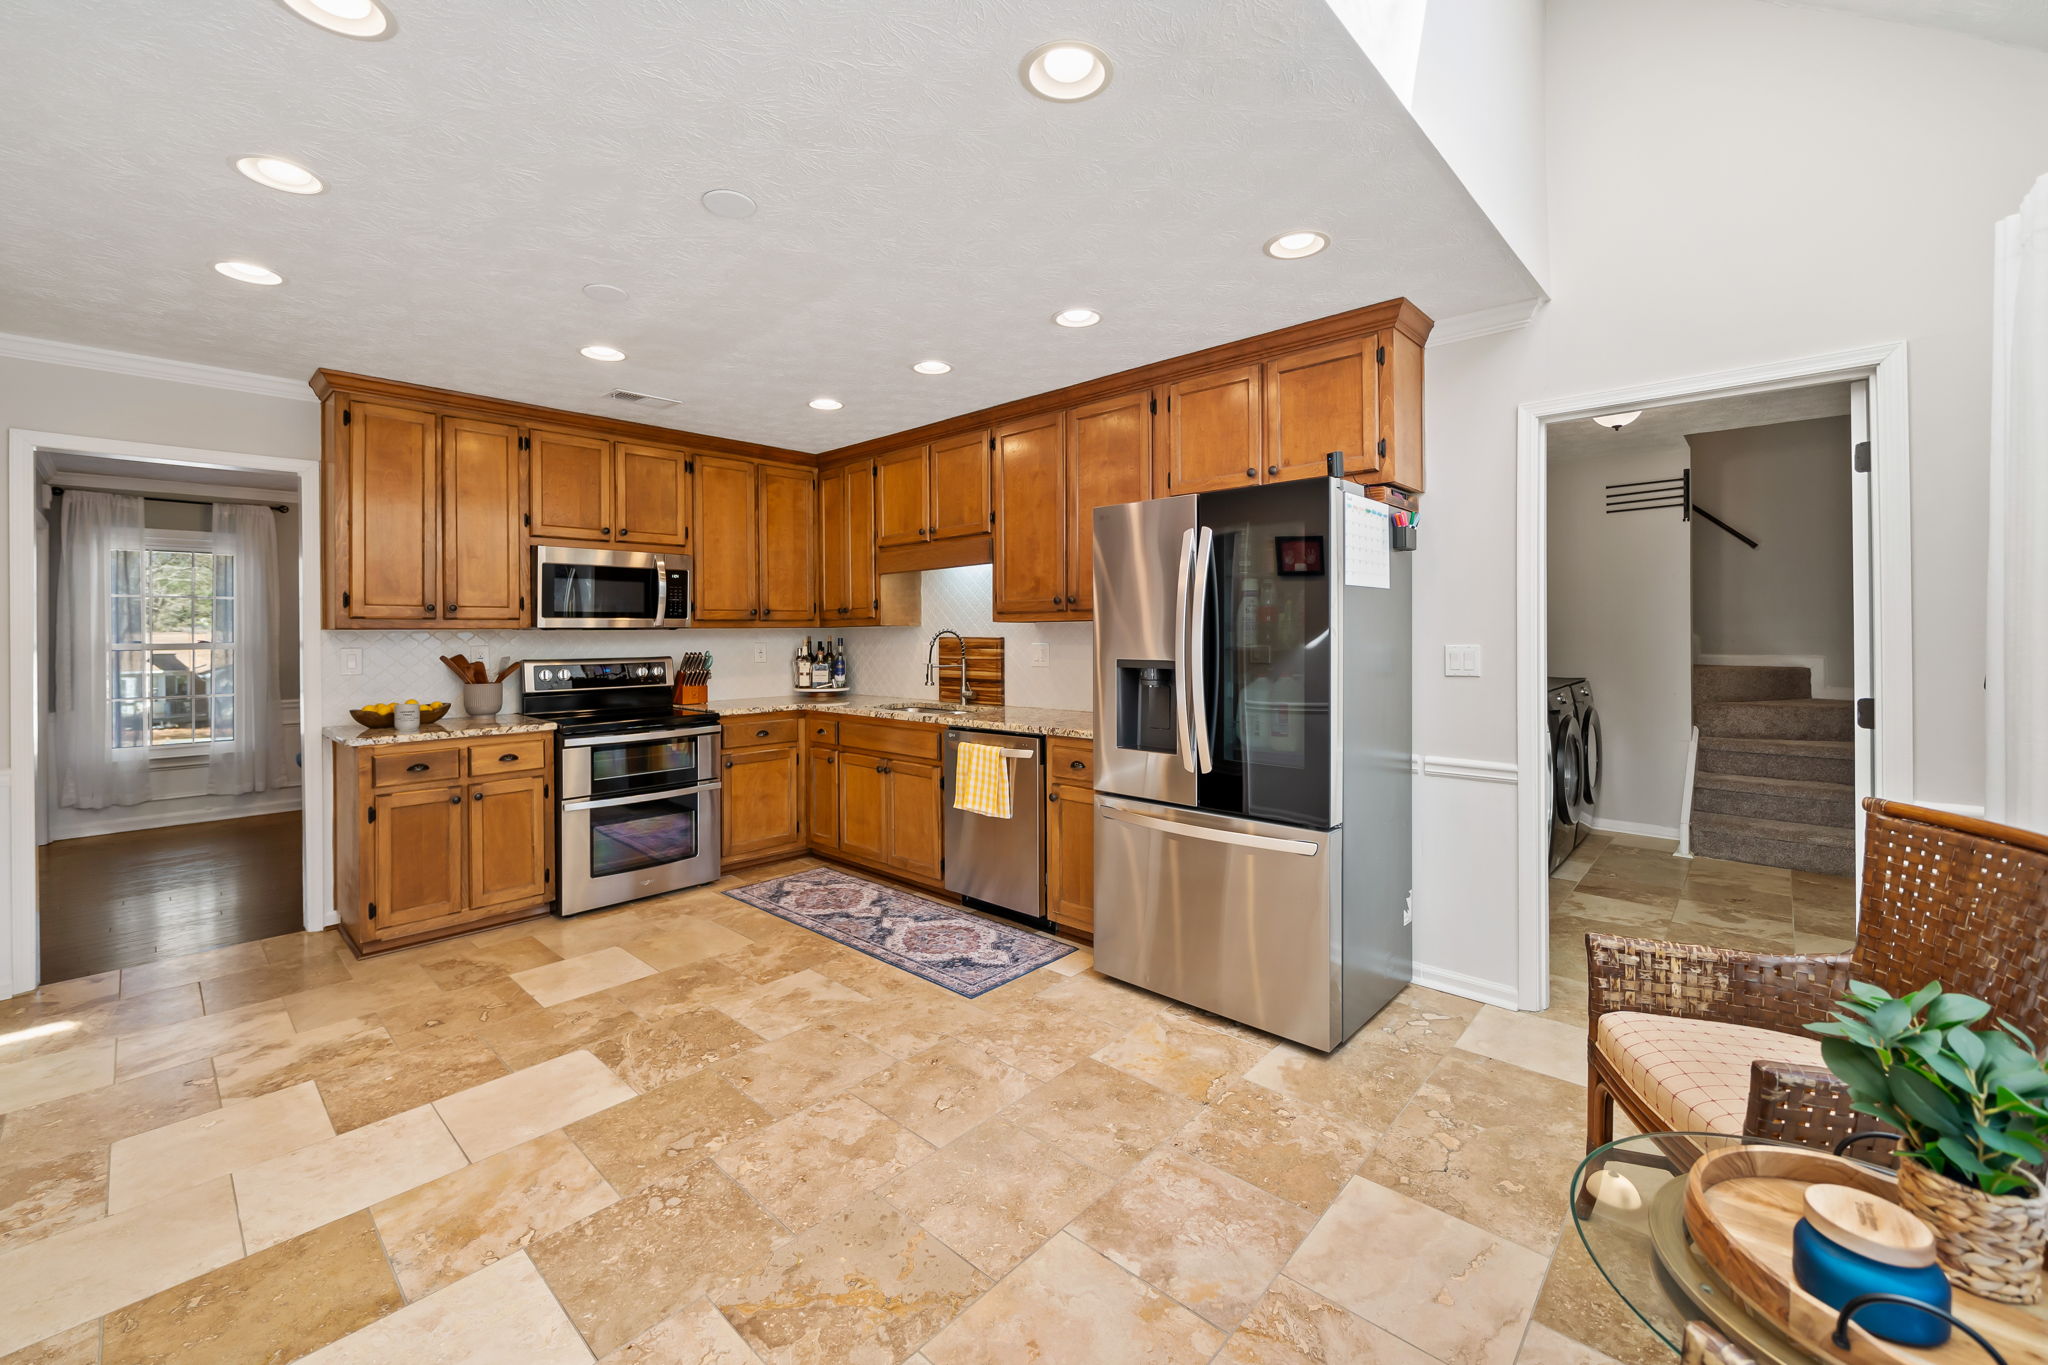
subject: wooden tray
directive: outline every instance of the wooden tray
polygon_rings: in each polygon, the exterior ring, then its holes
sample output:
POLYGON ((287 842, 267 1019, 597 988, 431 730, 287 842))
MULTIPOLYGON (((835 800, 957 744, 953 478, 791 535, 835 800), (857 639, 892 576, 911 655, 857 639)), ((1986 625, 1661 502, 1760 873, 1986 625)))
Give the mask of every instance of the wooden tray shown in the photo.
MULTIPOLYGON (((1896 1181, 1883 1172, 1817 1151, 1751 1146, 1710 1151, 1689 1169, 1685 1192, 1685 1224, 1702 1257, 1750 1310, 1779 1328, 1818 1357, 1864 1365, 1986 1365, 1989 1357, 1960 1331, 1939 1349, 1922 1351, 1882 1341, 1852 1322, 1848 1349, 1837 1348, 1831 1340, 1838 1312, 1797 1286, 1792 1269, 1792 1230, 1803 1215, 1804 1189, 1811 1183, 1845 1184, 1897 1203, 1896 1181)), ((2048 1365, 2048 1306, 2007 1306, 1955 1289, 1954 1313, 1984 1335, 2004 1356, 2009 1365, 2048 1365)))

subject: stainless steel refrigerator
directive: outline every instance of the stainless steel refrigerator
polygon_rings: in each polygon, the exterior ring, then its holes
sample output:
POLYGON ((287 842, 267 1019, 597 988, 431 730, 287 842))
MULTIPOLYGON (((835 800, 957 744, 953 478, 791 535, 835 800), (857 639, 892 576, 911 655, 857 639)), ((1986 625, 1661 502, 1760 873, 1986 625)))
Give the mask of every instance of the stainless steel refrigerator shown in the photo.
POLYGON ((1105 974, 1326 1052, 1337 1047, 1406 985, 1411 971, 1410 555, 1393 551, 1387 510, 1341 480, 1316 479, 1098 508, 1094 514, 1096 675, 1095 966, 1105 974))

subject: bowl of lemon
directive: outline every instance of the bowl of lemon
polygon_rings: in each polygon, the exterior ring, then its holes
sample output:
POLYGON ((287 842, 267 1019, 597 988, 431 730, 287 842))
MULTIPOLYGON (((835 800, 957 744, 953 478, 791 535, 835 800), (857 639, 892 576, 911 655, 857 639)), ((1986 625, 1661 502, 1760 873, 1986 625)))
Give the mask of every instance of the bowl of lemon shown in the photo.
MULTIPOLYGON (((350 713, 357 722, 367 728, 391 728, 394 724, 395 709, 401 703, 382 702, 371 704, 362 708, 352 708, 350 713)), ((452 702, 419 703, 421 724, 425 726, 438 722, 450 709, 452 702)))

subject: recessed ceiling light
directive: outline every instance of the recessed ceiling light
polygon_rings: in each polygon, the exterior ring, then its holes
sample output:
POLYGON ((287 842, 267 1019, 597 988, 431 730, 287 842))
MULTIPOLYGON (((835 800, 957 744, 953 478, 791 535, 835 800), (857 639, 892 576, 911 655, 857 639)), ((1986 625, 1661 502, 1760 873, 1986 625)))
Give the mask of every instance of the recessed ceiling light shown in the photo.
POLYGON ((1088 98, 1100 92, 1108 83, 1112 67, 1106 55, 1093 46, 1075 41, 1064 40, 1043 45, 1026 55, 1020 67, 1020 74, 1028 89, 1044 98, 1059 102, 1070 102, 1088 98))
POLYGON ((1592 420, 1613 430, 1618 431, 1642 416, 1642 409, 1595 416, 1592 420))
POLYGON ((216 262, 213 268, 219 273, 231 279, 248 284, 271 286, 282 284, 284 278, 272 270, 253 263, 237 261, 216 262))
POLYGON ((915 363, 912 367, 915 372, 927 375, 940 375, 950 372, 952 367, 943 361, 933 360, 926 360, 915 363))
POLYGON ((628 297, 626 290, 617 286, 606 284, 594 283, 582 286, 582 292, 591 300, 605 303, 622 302, 628 297))
POLYGON ((735 219, 751 217, 757 210, 756 201, 744 193, 727 189, 714 189, 701 196, 700 201, 706 210, 716 216, 735 219))
POLYGON ((1054 314, 1052 319, 1055 323, 1064 327, 1077 328, 1095 325, 1101 320, 1101 316, 1097 311, 1086 308, 1070 308, 1054 314))
POLYGON ((232 161, 235 169, 251 180, 266 187, 293 194, 309 195, 321 193, 325 186, 312 172, 294 162, 281 158, 265 156, 243 156, 232 161))
POLYGON ((390 14, 378 0, 280 0, 285 7, 306 20, 332 32, 360 39, 376 39, 388 36, 394 26, 390 14))
POLYGON ((623 351, 613 347, 594 344, 581 348, 580 354, 593 360, 608 362, 622 361, 627 357, 623 351))
POLYGON ((809 406, 814 409, 824 411, 834 411, 843 408, 843 403, 838 400, 826 397, 820 397, 809 401, 809 406))
POLYGON ((1268 255, 1280 259, 1297 259, 1314 255, 1329 245, 1329 239, 1323 233, 1312 231, 1301 231, 1279 235, 1265 243, 1264 250, 1268 255))

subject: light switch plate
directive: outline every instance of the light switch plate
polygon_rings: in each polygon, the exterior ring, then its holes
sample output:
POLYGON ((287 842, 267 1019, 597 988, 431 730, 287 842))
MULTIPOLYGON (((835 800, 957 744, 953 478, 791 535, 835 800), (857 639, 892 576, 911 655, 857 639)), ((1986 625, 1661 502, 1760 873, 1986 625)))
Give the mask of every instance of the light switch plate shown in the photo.
POLYGON ((339 650, 341 674, 345 676, 360 676, 363 672, 363 649, 355 647, 350 647, 339 650))
POLYGON ((1481 649, 1477 644, 1446 645, 1444 651, 1444 675, 1450 677, 1476 677, 1481 675, 1481 649))
POLYGON ((1030 662, 1032 667, 1042 668, 1049 667, 1050 659, 1050 648, 1047 642, 1036 642, 1031 645, 1030 652, 1030 662))

